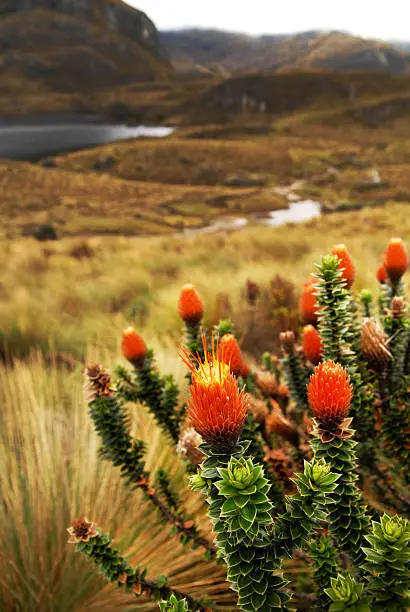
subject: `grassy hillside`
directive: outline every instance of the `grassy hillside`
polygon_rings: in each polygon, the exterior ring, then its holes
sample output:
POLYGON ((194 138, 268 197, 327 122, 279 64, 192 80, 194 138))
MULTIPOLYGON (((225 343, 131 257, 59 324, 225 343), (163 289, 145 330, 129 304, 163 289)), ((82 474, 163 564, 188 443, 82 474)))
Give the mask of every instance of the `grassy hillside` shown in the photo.
POLYGON ((190 118, 191 122, 204 123, 218 123, 229 122, 235 116, 241 121, 246 117, 253 117, 268 121, 277 116, 300 112, 327 110, 335 113, 338 108, 354 108, 362 103, 382 99, 389 99, 409 94, 410 77, 377 74, 362 72, 343 73, 320 71, 291 71, 269 75, 243 75, 224 80, 210 88, 181 107, 181 115, 190 118))

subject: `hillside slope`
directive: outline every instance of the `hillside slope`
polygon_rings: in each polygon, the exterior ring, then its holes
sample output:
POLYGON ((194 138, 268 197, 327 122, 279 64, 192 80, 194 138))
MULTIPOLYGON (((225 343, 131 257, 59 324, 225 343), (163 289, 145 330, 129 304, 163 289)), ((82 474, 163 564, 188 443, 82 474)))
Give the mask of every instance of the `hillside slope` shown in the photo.
POLYGON ((160 43, 158 33, 154 25, 145 14, 128 6, 119 0, 12 0, 0 0, 0 53, 1 95, 20 92, 32 94, 44 91, 63 92, 101 89, 138 80, 153 80, 165 77, 171 68, 166 52, 160 43))
POLYGON ((213 30, 186 29, 188 30, 161 32, 161 39, 168 50, 172 61, 179 70, 190 71, 210 71, 223 74, 247 71, 269 71, 283 69, 317 69, 324 68, 332 70, 381 70, 399 74, 410 72, 410 56, 403 51, 387 43, 363 39, 339 32, 327 32, 309 31, 294 35, 278 35, 255 37, 213 30))
POLYGON ((181 106, 180 113, 188 122, 195 123, 209 124, 227 123, 235 118, 243 120, 246 118, 268 123, 274 118, 295 113, 328 112, 333 113, 361 107, 376 106, 383 102, 380 112, 387 119, 392 113, 384 109, 385 104, 398 106, 397 112, 408 112, 408 94, 410 86, 410 76, 394 75, 387 73, 378 74, 371 71, 351 72, 290 70, 271 74, 252 74, 236 76, 222 80, 194 99, 181 106))

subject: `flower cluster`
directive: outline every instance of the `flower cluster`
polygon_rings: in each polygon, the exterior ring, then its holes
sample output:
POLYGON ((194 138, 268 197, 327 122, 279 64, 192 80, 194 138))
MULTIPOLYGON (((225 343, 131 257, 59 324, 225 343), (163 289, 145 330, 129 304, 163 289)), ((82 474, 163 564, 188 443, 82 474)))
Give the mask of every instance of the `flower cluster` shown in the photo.
MULTIPOLYGON (((403 280, 410 259, 402 239, 391 239, 377 273, 379 299, 367 288, 355 297, 356 266, 345 244, 336 245, 317 267, 317 273, 306 282, 298 305, 305 326, 280 333, 282 356, 265 353, 259 363, 241 351, 232 322, 226 318, 210 330, 203 327, 204 302, 192 285, 183 286, 177 307, 184 324, 184 345, 179 354, 187 368, 188 394, 171 375, 162 375, 156 366, 154 352, 131 326, 124 331, 121 348, 128 367, 119 367, 112 376, 101 366, 92 362, 86 367, 89 413, 101 443, 101 457, 111 462, 130 488, 136 490, 180 544, 201 550, 210 563, 218 559, 226 564, 226 577, 237 599, 237 608, 249 612, 299 608, 298 592, 300 588, 309 608, 331 612, 405 611, 409 606, 409 522, 400 515, 410 514, 408 494, 410 445, 410 319, 403 280), (210 522, 208 529, 186 507, 194 507, 180 490, 183 479, 173 465, 151 469, 152 462, 146 458, 148 444, 140 438, 129 408, 133 402, 145 407, 162 430, 170 451, 164 461, 179 460, 192 489, 206 497, 210 522), (291 563, 305 564, 308 555, 315 592, 305 593, 305 583, 292 569, 292 589, 285 578, 291 563), (371 523, 370 516, 379 516, 380 506, 392 511, 371 523)), ((143 595, 160 602, 160 609, 176 612, 216 609, 220 603, 233 609, 232 595, 211 591, 216 600, 211 602, 172 588, 164 576, 149 581, 146 570, 134 568, 112 546, 111 537, 85 518, 79 518, 68 528, 70 544, 88 557, 109 581, 134 596, 143 595)), ((254 315, 264 290, 249 280, 245 292, 248 312, 254 315)))

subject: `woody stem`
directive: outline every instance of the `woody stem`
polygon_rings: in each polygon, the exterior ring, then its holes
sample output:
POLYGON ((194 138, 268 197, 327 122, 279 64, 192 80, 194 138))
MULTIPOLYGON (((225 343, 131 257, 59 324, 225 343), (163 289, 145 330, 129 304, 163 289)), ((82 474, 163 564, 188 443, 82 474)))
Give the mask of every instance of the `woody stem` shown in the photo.
POLYGON ((186 527, 183 521, 170 510, 148 484, 145 483, 139 486, 143 490, 147 497, 151 502, 168 521, 175 526, 179 533, 185 533, 193 542, 209 551, 213 559, 216 555, 216 547, 205 538, 198 535, 194 527, 186 527))

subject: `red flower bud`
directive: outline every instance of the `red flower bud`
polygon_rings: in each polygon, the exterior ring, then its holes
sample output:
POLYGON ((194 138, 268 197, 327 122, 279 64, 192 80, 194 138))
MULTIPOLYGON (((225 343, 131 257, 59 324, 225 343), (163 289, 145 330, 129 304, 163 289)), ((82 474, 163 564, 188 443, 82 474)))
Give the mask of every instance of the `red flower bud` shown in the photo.
POLYGON ((331 361, 326 361, 317 365, 308 385, 308 400, 311 410, 319 422, 326 424, 340 424, 348 414, 352 397, 352 387, 350 383, 350 379, 345 369, 338 363, 331 361))
POLYGON ((319 334, 317 330, 311 325, 306 325, 303 330, 303 349, 305 356, 312 364, 317 365, 321 361, 322 357, 322 342, 319 334))
POLYGON ((317 312, 317 308, 316 289, 311 281, 307 281, 309 282, 304 283, 304 287, 301 295, 299 301, 299 310, 302 317, 307 324, 316 324, 318 319, 317 312))
POLYGON ((204 305, 202 299, 196 291, 192 284, 187 284, 182 288, 178 304, 178 310, 179 314, 186 324, 193 327, 199 324, 203 316, 204 310, 204 305))
POLYGON ((388 276, 393 283, 397 283, 401 278, 407 269, 409 261, 408 252, 401 238, 392 238, 384 254, 383 262, 388 276))
POLYGON ((343 277, 346 282, 347 288, 350 289, 354 281, 355 277, 355 266, 346 246, 344 244, 340 244, 333 247, 332 254, 337 256, 340 262, 339 268, 340 268, 343 277))
POLYGON ((381 264, 378 269, 377 272, 376 276, 378 281, 380 284, 384 284, 387 281, 388 277, 386 270, 383 264, 381 264))
POLYGON ((141 336, 136 332, 134 328, 130 327, 123 331, 122 350, 124 357, 136 367, 141 367, 144 363, 147 352, 147 347, 145 342, 141 336))
POLYGON ((221 339, 219 344, 218 351, 218 358, 219 360, 229 364, 231 373, 235 376, 239 376, 241 372, 242 368, 242 361, 243 363, 242 354, 239 345, 235 337, 231 334, 225 334, 221 339))
POLYGON ((242 378, 246 379, 249 375, 251 371, 249 365, 244 361, 243 360, 240 374, 242 378))

